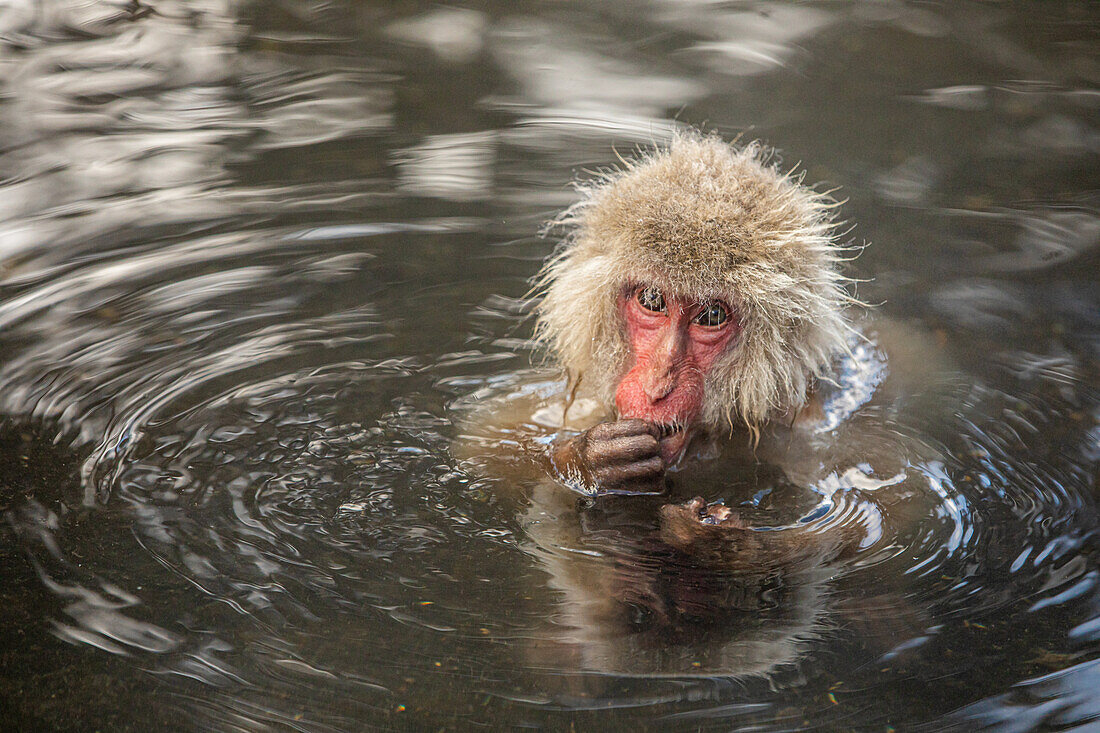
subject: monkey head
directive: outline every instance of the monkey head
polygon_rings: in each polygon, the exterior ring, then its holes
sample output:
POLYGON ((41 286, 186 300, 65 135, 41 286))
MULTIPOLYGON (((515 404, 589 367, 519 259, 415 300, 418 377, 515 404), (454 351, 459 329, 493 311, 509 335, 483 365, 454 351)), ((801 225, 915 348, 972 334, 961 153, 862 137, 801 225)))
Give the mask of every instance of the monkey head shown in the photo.
POLYGON ((677 136, 668 148, 647 153, 579 187, 584 198, 557 219, 570 233, 538 277, 544 296, 538 309, 537 334, 575 381, 580 380, 623 419, 640 418, 657 426, 662 460, 671 465, 683 454, 691 429, 731 429, 739 422, 754 431, 766 420, 803 406, 815 380, 827 371, 835 353, 846 348, 848 325, 843 307, 854 303, 839 268, 846 249, 837 245, 833 217, 835 202, 774 167, 769 151, 756 143, 737 148, 713 136, 688 131, 677 136))

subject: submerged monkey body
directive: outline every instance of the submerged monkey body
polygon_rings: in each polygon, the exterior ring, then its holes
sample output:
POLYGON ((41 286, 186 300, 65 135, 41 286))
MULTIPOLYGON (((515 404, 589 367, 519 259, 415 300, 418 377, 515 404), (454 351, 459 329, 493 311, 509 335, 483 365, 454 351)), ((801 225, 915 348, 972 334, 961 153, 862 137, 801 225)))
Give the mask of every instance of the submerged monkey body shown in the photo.
MULTIPOLYGON (((845 290, 849 280, 840 271, 847 249, 837 243, 833 217, 835 202, 775 166, 770 151, 757 144, 738 147, 692 131, 679 134, 667 148, 645 153, 579 187, 583 198, 556 220, 568 233, 539 276, 536 337, 566 374, 569 383, 558 436, 516 440, 521 453, 569 487, 587 495, 660 492, 665 472, 679 464, 696 437, 748 432, 756 440, 768 423, 814 413, 814 389, 839 359, 849 355, 854 331, 847 314, 858 302, 845 290), (575 414, 578 387, 596 420, 570 436, 566 417, 575 414)), ((533 415, 521 417, 516 424, 538 422, 533 415)))

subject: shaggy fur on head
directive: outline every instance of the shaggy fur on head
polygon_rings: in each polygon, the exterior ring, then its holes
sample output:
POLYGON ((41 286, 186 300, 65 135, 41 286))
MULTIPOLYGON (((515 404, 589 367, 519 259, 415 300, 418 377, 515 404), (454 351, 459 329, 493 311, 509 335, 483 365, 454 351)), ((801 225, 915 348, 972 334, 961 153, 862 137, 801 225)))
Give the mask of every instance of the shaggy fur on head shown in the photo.
POLYGON ((571 230, 557 253, 544 267, 537 282, 544 295, 538 310, 537 334, 574 380, 581 380, 610 406, 616 385, 632 364, 617 300, 627 287, 655 285, 665 292, 698 299, 721 298, 734 309, 742 330, 729 350, 709 373, 702 422, 713 429, 739 420, 751 427, 804 404, 815 379, 825 374, 836 351, 847 349, 845 305, 857 302, 844 290, 848 280, 838 270, 845 250, 834 241, 833 200, 801 185, 801 178, 779 172, 770 160, 770 151, 756 143, 739 148, 714 137, 691 132, 680 134, 667 149, 649 152, 578 187, 585 198, 558 217, 557 223, 571 230))

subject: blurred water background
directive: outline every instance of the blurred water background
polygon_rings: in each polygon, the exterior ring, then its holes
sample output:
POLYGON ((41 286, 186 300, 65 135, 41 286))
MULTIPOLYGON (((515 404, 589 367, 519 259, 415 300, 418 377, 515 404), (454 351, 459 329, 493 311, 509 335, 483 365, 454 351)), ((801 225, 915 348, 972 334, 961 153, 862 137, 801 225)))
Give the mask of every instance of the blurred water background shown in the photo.
POLYGON ((0 0, 0 547, 0 715, 14 730, 313 730, 389 729, 713 730, 1084 730, 1100 723, 1100 584, 1096 462, 1100 455, 1100 9, 1088 3, 795 3, 636 0, 583 4, 549 2, 179 1, 0 0), (447 450, 456 430, 452 402, 532 365, 523 294, 555 241, 536 232, 574 197, 570 182, 636 148, 665 140, 679 123, 767 141, 824 187, 839 186, 854 241, 873 243, 852 267, 862 297, 888 316, 933 335, 952 362, 957 409, 911 409, 905 423, 944 456, 931 480, 942 498, 943 522, 885 541, 874 562, 850 568, 831 586, 829 608, 855 608, 884 624, 908 608, 922 620, 898 629, 885 653, 840 614, 814 607, 816 631, 769 673, 743 676, 701 663, 691 676, 607 672, 536 653, 563 633, 558 592, 498 481, 465 473, 447 450))

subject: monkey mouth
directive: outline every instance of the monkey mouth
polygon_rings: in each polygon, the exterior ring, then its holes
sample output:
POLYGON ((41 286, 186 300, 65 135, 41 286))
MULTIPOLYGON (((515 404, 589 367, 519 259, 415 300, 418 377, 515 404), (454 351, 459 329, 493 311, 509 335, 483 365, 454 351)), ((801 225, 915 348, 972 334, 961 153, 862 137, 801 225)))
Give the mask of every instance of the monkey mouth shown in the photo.
POLYGON ((682 458, 690 438, 689 432, 683 424, 677 423, 657 423, 659 434, 658 441, 662 458, 667 466, 673 466, 682 458))
POLYGON ((673 423, 666 423, 664 424, 657 424, 656 426, 659 432, 659 440, 662 440, 676 433, 684 431, 684 425, 673 423))

